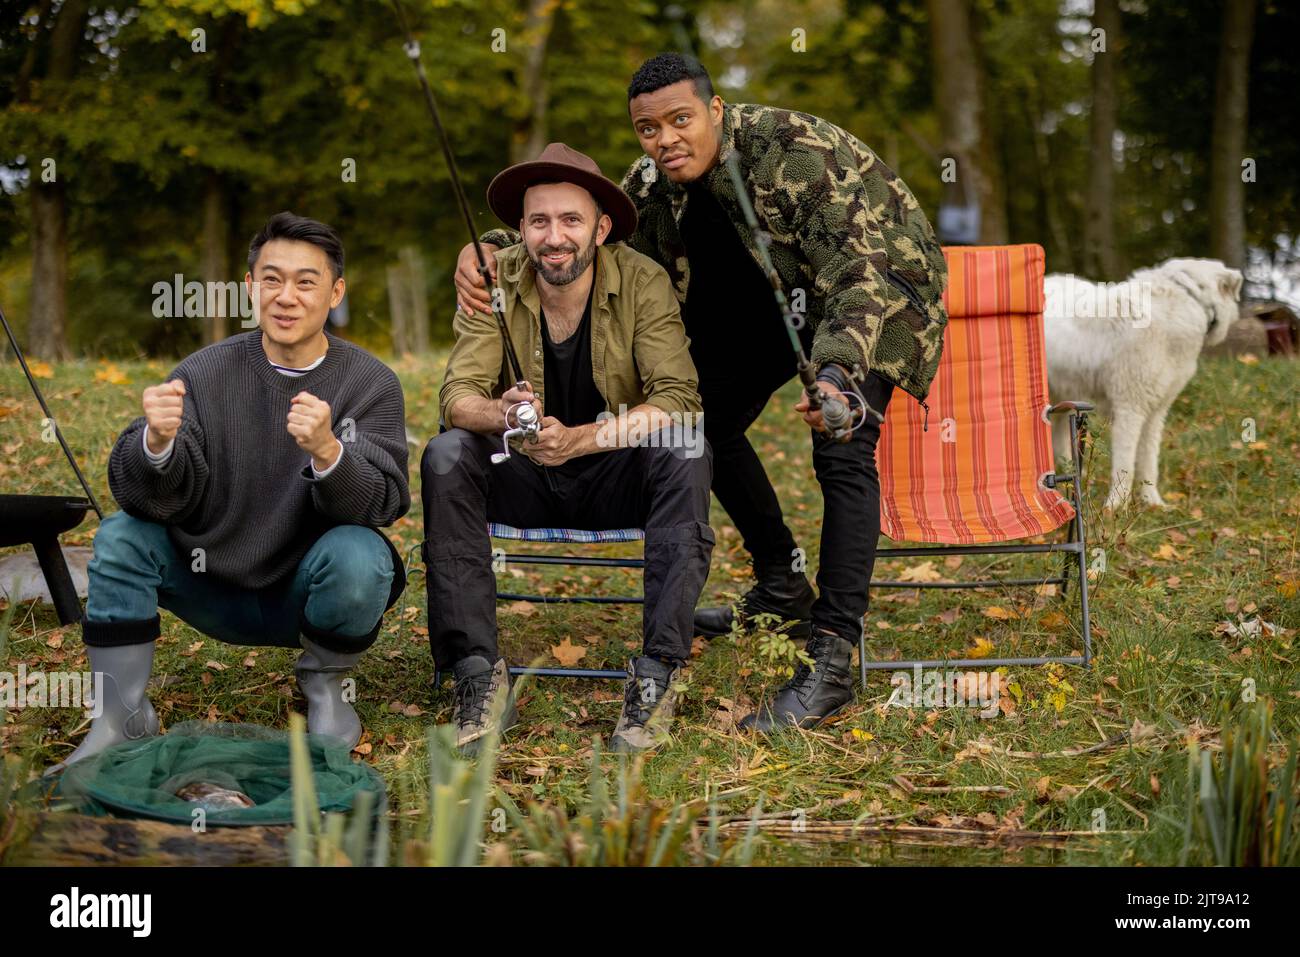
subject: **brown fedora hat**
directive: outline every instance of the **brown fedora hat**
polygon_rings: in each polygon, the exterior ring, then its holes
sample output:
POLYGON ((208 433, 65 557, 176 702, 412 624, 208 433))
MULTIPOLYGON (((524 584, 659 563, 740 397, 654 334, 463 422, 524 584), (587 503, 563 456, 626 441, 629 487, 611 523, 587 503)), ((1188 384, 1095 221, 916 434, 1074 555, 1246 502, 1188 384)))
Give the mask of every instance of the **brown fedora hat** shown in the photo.
POLYGON ((511 166, 496 175, 487 189, 487 201, 492 211, 512 229, 518 229, 523 216, 523 199, 525 191, 531 186, 543 181, 558 181, 578 185, 592 194, 612 221, 612 228, 605 242, 615 242, 624 239, 634 231, 637 221, 636 209, 631 199, 619 186, 604 176, 594 160, 562 143, 550 143, 536 160, 511 166))

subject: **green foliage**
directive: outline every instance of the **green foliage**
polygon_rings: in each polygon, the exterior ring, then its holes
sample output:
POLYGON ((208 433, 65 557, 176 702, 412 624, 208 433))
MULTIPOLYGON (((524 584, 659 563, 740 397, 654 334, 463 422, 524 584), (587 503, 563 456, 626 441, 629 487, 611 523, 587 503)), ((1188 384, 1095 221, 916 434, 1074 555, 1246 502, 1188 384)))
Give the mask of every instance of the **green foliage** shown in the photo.
POLYGON ((153 29, 172 31, 188 38, 194 22, 201 18, 239 17, 250 27, 266 27, 282 16, 301 16, 315 9, 321 0, 140 0, 140 7, 147 12, 153 29))
MULTIPOLYGON (((400 865, 438 867, 510 864, 516 847, 524 864, 554 866, 663 866, 693 863, 748 865, 756 849, 758 807, 750 826, 739 840, 722 837, 714 807, 704 823, 704 802, 669 803, 654 799, 642 779, 644 754, 615 765, 612 783, 604 769, 598 741, 593 749, 585 807, 573 818, 563 805, 530 801, 524 811, 495 785, 499 742, 494 734, 484 740, 477 757, 471 761, 458 755, 452 725, 431 726, 428 735, 428 792, 415 800, 419 809, 416 824, 398 826, 396 859, 400 865), (491 812, 491 833, 509 835, 497 841, 484 842, 491 812)), ((290 859, 295 866, 382 865, 387 861, 387 829, 383 813, 377 829, 369 792, 364 794, 350 814, 321 814, 313 785, 303 717, 290 715, 292 776, 295 802, 295 825, 290 840, 290 859)), ((409 803, 403 792, 398 803, 409 803)))
POLYGON ((0 756, 0 864, 3 864, 7 849, 20 843, 27 826, 26 816, 16 802, 15 796, 25 776, 22 771, 22 763, 16 755, 4 754, 0 756))
POLYGON ((16 612, 16 601, 6 601, 6 607, 0 620, 0 665, 6 661, 9 636, 11 624, 16 612))
POLYGON ((451 724, 430 728, 428 737, 430 773, 428 798, 422 810, 417 839, 404 839, 400 859, 403 863, 421 866, 474 866, 482 861, 484 831, 489 799, 496 788, 494 779, 499 740, 494 732, 481 742, 478 758, 472 762, 457 755, 455 745, 455 731, 451 724))
POLYGON ((511 825, 518 830, 525 864, 543 866, 656 866, 702 864, 746 866, 752 861, 756 845, 758 807, 746 832, 738 842, 721 838, 715 809, 710 809, 706 830, 699 834, 706 808, 702 801, 672 804, 657 800, 650 794, 643 780, 644 753, 617 762, 612 789, 602 764, 599 740, 594 743, 585 806, 572 818, 562 807, 531 801, 524 812, 503 793, 500 797, 511 825))
POLYGON ((333 812, 322 815, 315 788, 305 721, 301 715, 294 713, 290 715, 290 764, 294 809, 294 827, 289 839, 290 863, 294 866, 317 866, 383 864, 386 859, 385 817, 381 812, 378 841, 372 833, 372 824, 375 820, 374 795, 367 791, 359 793, 355 805, 348 814, 333 812))
POLYGON ((1300 817, 1296 814, 1300 785, 1297 775, 1297 760, 1300 756, 1300 738, 1290 741, 1284 765, 1273 766, 1269 748, 1273 742, 1271 702, 1262 699, 1239 715, 1224 715, 1221 734, 1222 750, 1216 755, 1192 743, 1188 753, 1187 817, 1181 863, 1210 863, 1220 866, 1295 866, 1300 863, 1300 817))
MULTIPOLYGON (((4 861, 7 851, 22 844, 31 832, 31 812, 18 797, 19 790, 30 775, 30 753, 24 760, 17 753, 0 753, 0 866, 4 861)), ((7 654, 11 625, 17 609, 17 603, 10 601, 0 617, 0 668, 7 668, 7 654)))
MULTIPOLYGON (((30 265, 28 185, 45 158, 55 159, 70 211, 69 336, 78 352, 102 355, 184 354, 200 342, 197 322, 154 320, 149 291, 155 281, 199 274, 205 202, 215 194, 224 216, 230 278, 240 277, 248 239, 270 214, 286 208, 335 224, 347 244, 352 332, 367 342, 386 335, 386 268, 402 245, 415 245, 430 265, 429 293, 436 339, 448 340, 454 304, 449 275, 464 237, 445 168, 388 3, 367 0, 144 0, 135 6, 90 11, 71 79, 59 84, 45 76, 52 25, 32 13, 0 23, 0 182, 13 203, 0 203, 0 274, 19 288, 3 290, 7 301, 22 301, 30 265), (355 163, 355 182, 343 181, 344 161, 355 163), (30 64, 30 83, 20 92, 17 79, 30 64)), ((928 15, 924 0, 689 0, 674 21, 653 0, 567 0, 557 5, 544 64, 547 136, 585 150, 615 179, 641 153, 626 113, 626 84, 644 57, 688 43, 710 69, 724 99, 773 103, 822 115, 859 135, 903 176, 933 220, 941 192, 928 15)), ((1006 184, 1010 239, 1044 244, 1054 271, 1075 269, 1081 262, 1087 181, 1091 54, 1088 18, 1062 15, 1059 0, 976 0, 971 6, 986 83, 984 113, 1006 184)), ((1115 182, 1115 219, 1124 270, 1177 254, 1203 255, 1208 235, 1209 146, 1221 0, 1127 6, 1117 47, 1121 149, 1115 182)), ((407 0, 480 229, 497 225, 482 199, 487 184, 522 139, 531 103, 525 80, 526 56, 539 37, 526 31, 526 5, 516 0, 407 0), (506 50, 493 51, 494 31, 505 30, 506 50)), ((1300 62, 1292 55, 1300 5, 1260 0, 1251 62, 1249 156, 1258 161, 1258 180, 1246 190, 1248 242, 1271 251, 1300 218, 1300 185, 1284 172, 1300 165, 1291 107, 1300 62)))
POLYGON ((761 613, 748 618, 743 626, 738 615, 733 614, 732 629, 727 638, 739 648, 747 667, 767 677, 782 680, 793 676, 795 669, 800 663, 812 666, 814 661, 788 634, 789 624, 773 613, 761 613))
MULTIPOLYGON (((76 350, 100 355, 183 354, 200 341, 196 320, 161 323, 150 314, 152 283, 199 276, 205 200, 217 190, 226 225, 230 278, 240 278, 249 238, 270 214, 288 208, 338 227, 347 249, 351 332, 364 339, 387 327, 386 268, 402 245, 416 245, 430 265, 429 286, 435 338, 448 339, 454 304, 449 272, 465 238, 444 162, 389 5, 368 0, 150 0, 106 24, 102 13, 91 19, 103 41, 83 42, 75 75, 57 99, 38 82, 31 103, 17 104, 0 82, 0 166, 13 171, 3 180, 18 197, 45 157, 55 158, 70 210, 70 337, 76 350), (344 181, 344 163, 355 165, 355 180, 344 181)), ((406 3, 481 231, 498 224, 481 198, 490 179, 509 162, 510 147, 529 104, 522 71, 529 46, 523 5, 506 0, 406 3), (505 30, 505 52, 491 49, 496 29, 505 30)), ((565 3, 556 17, 547 64, 549 135, 590 152, 616 180, 639 151, 626 114, 625 84, 642 57, 662 46, 654 5, 629 6, 609 0, 565 3)), ((0 206, 0 255, 15 257, 18 277, 29 272, 28 203, 0 206)), ((0 41, 33 42, 48 34, 48 24, 0 34, 0 41)), ((16 48, 0 42, 0 65, 8 77, 22 66, 16 48)))
MULTIPOLYGON (((1130 261, 1152 261, 1206 247, 1209 228, 1210 142, 1223 0, 1193 0, 1181 4, 1147 5, 1141 13, 1126 13, 1123 20, 1126 48, 1120 77, 1128 94, 1121 99, 1120 125, 1127 133, 1119 183, 1132 228, 1122 232, 1130 261)), ((1258 178, 1245 189, 1247 241, 1274 250, 1279 233, 1293 233, 1300 216, 1300 190, 1293 175, 1276 175, 1300 163, 1300 143, 1293 123, 1297 62, 1293 52, 1300 25, 1300 5, 1270 0, 1257 3, 1249 85, 1249 124, 1245 154, 1258 162, 1258 178)))

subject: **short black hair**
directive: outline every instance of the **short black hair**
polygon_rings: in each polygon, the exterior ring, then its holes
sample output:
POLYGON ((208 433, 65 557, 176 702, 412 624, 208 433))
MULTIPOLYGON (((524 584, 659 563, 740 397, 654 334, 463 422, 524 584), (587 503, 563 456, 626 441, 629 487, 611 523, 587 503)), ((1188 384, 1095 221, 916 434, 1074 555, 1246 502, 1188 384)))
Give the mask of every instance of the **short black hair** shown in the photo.
POLYGON ((268 241, 279 239, 303 241, 316 246, 325 252, 335 280, 342 276, 344 271, 344 249, 340 238, 333 228, 321 222, 286 211, 274 215, 254 237, 249 247, 248 268, 251 273, 261 249, 268 241))
POLYGON ((702 64, 692 56, 674 52, 664 52, 656 55, 643 63, 634 74, 628 89, 628 102, 643 93, 650 93, 683 80, 693 80, 697 95, 705 104, 709 103, 714 95, 714 91, 710 76, 702 64))

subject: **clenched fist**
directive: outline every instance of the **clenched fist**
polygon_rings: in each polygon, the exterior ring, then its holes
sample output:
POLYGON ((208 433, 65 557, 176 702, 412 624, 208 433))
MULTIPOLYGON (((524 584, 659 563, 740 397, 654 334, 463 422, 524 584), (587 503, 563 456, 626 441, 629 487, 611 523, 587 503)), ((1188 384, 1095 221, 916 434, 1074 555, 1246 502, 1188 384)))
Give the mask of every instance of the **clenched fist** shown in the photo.
POLYGON ((306 391, 302 391, 293 397, 287 420, 287 429, 299 445, 312 456, 314 465, 318 471, 323 471, 335 462, 342 450, 341 445, 332 432, 331 410, 329 404, 306 391))
POLYGON ((176 436, 182 420, 186 390, 184 382, 178 378, 163 384, 149 387, 144 390, 142 398, 143 411, 147 422, 146 443, 149 450, 155 454, 161 453, 176 436))

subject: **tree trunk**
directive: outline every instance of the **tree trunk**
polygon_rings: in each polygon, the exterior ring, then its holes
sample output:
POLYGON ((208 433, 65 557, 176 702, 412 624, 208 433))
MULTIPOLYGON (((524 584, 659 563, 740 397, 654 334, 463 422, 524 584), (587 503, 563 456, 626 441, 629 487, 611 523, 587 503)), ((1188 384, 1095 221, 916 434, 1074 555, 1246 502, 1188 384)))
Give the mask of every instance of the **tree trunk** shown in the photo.
POLYGON ((980 243, 1001 244, 1008 241, 1007 213, 1001 173, 992 152, 983 105, 984 82, 975 44, 969 0, 927 0, 931 32, 931 57, 935 78, 935 98, 940 117, 944 155, 956 160, 958 181, 948 195, 966 199, 977 198, 980 210, 980 243))
POLYGON ((67 248, 65 195, 62 182, 41 183, 39 164, 34 164, 31 187, 31 229, 33 253, 28 330, 28 354, 35 358, 54 360, 67 358, 66 319, 67 248))
MULTIPOLYGON (((30 159, 31 231, 33 250, 30 309, 28 325, 28 351, 34 358, 61 359, 69 355, 66 336, 68 259, 66 193, 63 179, 66 169, 60 169, 60 140, 39 145, 30 159), (45 159, 53 160, 52 181, 46 182, 45 159)), ((87 10, 87 0, 67 0, 60 9, 50 35, 50 51, 46 79, 38 107, 43 112, 56 112, 64 92, 63 86, 73 77, 77 51, 87 10)), ((30 74, 26 61, 23 65, 19 93, 28 96, 30 74)), ((42 7, 47 15, 50 7, 42 7)))
POLYGON ((398 358, 410 353, 411 349, 409 296, 405 268, 400 261, 390 263, 386 268, 386 275, 390 316, 390 328, 393 353, 398 358))
POLYGON ((1044 132, 1043 97, 1041 88, 1036 83, 1032 95, 1027 90, 1023 101, 1026 121, 1031 129, 1035 161, 1039 182, 1043 223, 1047 234, 1051 239, 1051 271, 1072 272, 1075 256, 1062 222, 1058 204, 1061 195, 1058 190, 1049 143, 1044 132))
POLYGON ((428 354, 429 348, 429 317, 427 276, 422 256, 417 246, 409 245, 402 248, 399 254, 408 290, 409 324, 408 330, 411 349, 418 355, 428 354))
POLYGON ((397 259, 386 267, 386 276, 389 299, 392 344, 395 355, 400 356, 410 353, 427 354, 429 350, 429 321, 427 276, 424 262, 418 248, 408 244, 399 250, 397 259))
MULTIPOLYGON (((39 42, 34 42, 28 46, 18 73, 14 82, 14 95, 16 100, 21 103, 30 103, 30 84, 35 68, 39 51, 41 46, 39 42)), ((43 0, 37 14, 37 22, 43 28, 49 19, 52 8, 53 0, 43 0)))
POLYGON ((87 14, 88 0, 67 0, 60 9, 51 34, 49 64, 47 73, 49 80, 57 84, 62 84, 71 79, 75 71, 77 47, 82 37, 84 22, 87 14))
MULTIPOLYGON (((229 243, 226 182, 219 172, 209 171, 205 187, 201 255, 201 276, 206 283, 222 284, 234 278, 230 275, 227 254, 229 243)), ((228 335, 229 322, 227 316, 228 298, 222 294, 220 285, 208 285, 209 294, 206 298, 203 339, 205 345, 220 341, 228 335)))
MULTIPOLYGON (((228 178, 218 169, 208 169, 204 185, 200 265, 201 279, 207 283, 224 283, 242 278, 242 271, 232 276, 230 260, 232 192, 228 178)), ((225 17, 208 84, 210 101, 222 112, 228 114, 238 110, 226 80, 235 65, 243 28, 243 19, 238 17, 225 17)), ((207 345, 224 339, 233 325, 239 327, 239 321, 228 314, 231 303, 218 286, 208 285, 202 340, 207 345)))
POLYGON ((1116 65, 1119 55, 1120 13, 1117 0, 1095 0, 1094 27, 1104 31, 1105 50, 1094 52, 1092 68, 1092 104, 1090 120, 1090 162, 1084 225, 1084 273, 1094 281, 1117 281, 1120 277, 1115 245, 1112 146, 1116 124, 1116 65))
POLYGON ((1210 206, 1211 254, 1232 268, 1242 268, 1245 256, 1245 226, 1243 170, 1241 165, 1245 155, 1248 109, 1249 63, 1255 12, 1255 0, 1225 0, 1221 31, 1222 37, 1216 82, 1216 97, 1211 150, 1211 185, 1210 206))
POLYGON ((517 125, 512 143, 512 164, 536 159, 548 142, 547 108, 548 104, 548 90, 545 73, 545 60, 559 0, 529 0, 523 36, 528 44, 520 90, 529 98, 529 114, 517 125))

